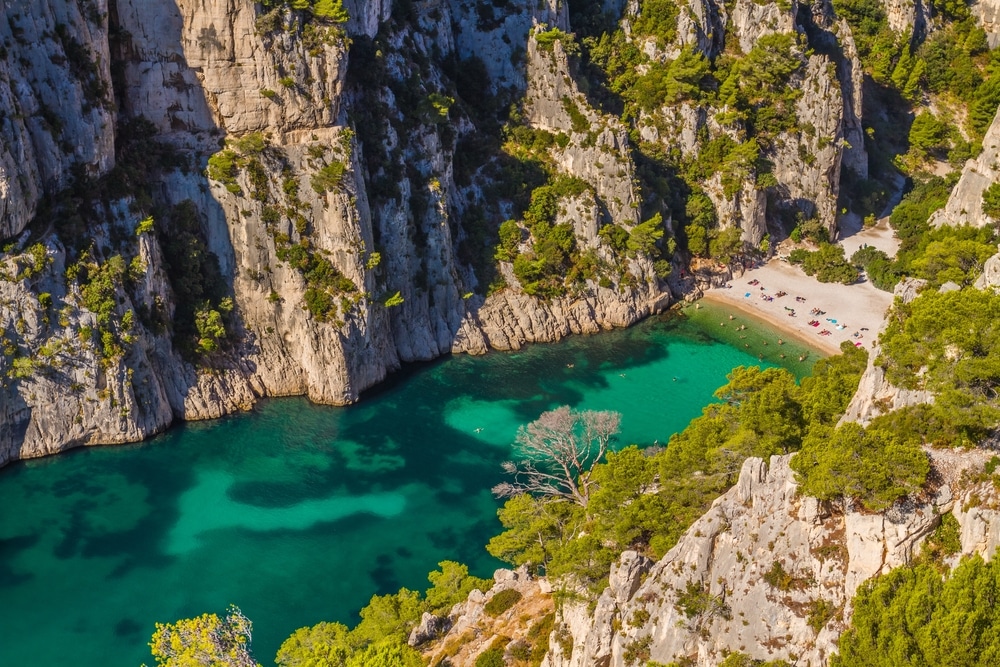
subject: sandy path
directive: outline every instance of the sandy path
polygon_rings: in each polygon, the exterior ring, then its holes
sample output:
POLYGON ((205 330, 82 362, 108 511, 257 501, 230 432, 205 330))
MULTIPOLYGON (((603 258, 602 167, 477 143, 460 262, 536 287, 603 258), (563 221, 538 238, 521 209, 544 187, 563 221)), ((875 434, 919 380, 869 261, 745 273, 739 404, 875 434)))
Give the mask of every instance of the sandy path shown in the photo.
POLYGON ((855 251, 864 245, 871 246, 883 251, 890 257, 895 257, 900 244, 888 222, 888 218, 881 218, 876 225, 870 228, 861 230, 843 238, 838 243, 845 249, 845 256, 849 260, 855 251))
MULTIPOLYGON (((835 283, 822 283, 804 274, 801 269, 782 260, 773 260, 766 265, 750 270, 732 281, 731 288, 719 288, 707 291, 704 298, 748 312, 767 321, 776 328, 796 337, 814 347, 836 354, 842 341, 860 342, 868 350, 883 322, 885 312, 892 303, 892 295, 877 289, 867 282, 850 285, 835 283), (786 296, 767 301, 761 295, 773 296, 780 291, 787 292, 786 296), (809 311, 814 308, 826 311, 824 315, 813 316, 809 311), (807 323, 819 319, 820 326, 813 327, 807 323), (823 330, 831 331, 829 336, 818 335, 823 330), (805 302, 796 302, 796 296, 805 298, 805 302), (794 309, 795 315, 790 317, 787 309, 794 309), (753 280, 759 281, 758 285, 748 285, 753 280), (852 336, 857 331, 859 338, 852 336)), ((738 326, 738 321, 722 322, 723 326, 738 326)))

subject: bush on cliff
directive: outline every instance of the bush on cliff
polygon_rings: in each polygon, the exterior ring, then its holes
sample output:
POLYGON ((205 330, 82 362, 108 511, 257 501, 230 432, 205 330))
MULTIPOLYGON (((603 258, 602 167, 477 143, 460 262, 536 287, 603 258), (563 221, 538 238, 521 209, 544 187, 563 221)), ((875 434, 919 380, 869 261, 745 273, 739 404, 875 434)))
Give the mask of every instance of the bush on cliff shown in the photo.
POLYGON ((863 665, 867 667, 896 667, 900 665, 1000 665, 1000 558, 986 562, 978 555, 964 560, 952 573, 944 575, 926 563, 896 569, 863 583, 857 593, 851 627, 840 637, 839 654, 831 658, 832 667, 863 665))

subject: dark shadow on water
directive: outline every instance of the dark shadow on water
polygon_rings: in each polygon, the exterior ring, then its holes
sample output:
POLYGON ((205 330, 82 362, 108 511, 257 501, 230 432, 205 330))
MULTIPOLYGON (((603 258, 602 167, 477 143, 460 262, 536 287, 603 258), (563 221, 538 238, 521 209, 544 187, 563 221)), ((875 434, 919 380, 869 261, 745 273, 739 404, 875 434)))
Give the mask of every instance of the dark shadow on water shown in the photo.
POLYGON ((367 572, 375 584, 379 593, 396 592, 400 586, 394 567, 394 559, 389 554, 383 554, 376 557, 376 566, 367 572))
POLYGON ((133 641, 145 638, 145 627, 132 618, 126 618, 118 622, 114 627, 114 633, 116 637, 133 641))
MULTIPOLYGON (((329 489, 324 489, 322 493, 319 489, 325 485, 319 478, 324 477, 321 470, 311 472, 314 483, 309 485, 291 482, 277 482, 257 481, 235 482, 227 491, 227 496, 235 502, 262 508, 285 508, 294 506, 302 502, 329 494, 329 489)), ((331 481, 328 476, 325 481, 331 481)))
POLYGON ((16 572, 10 564, 19 554, 33 549, 40 539, 40 534, 28 535, 16 536, 0 539, 0 587, 13 587, 31 580, 36 576, 29 572, 16 572))

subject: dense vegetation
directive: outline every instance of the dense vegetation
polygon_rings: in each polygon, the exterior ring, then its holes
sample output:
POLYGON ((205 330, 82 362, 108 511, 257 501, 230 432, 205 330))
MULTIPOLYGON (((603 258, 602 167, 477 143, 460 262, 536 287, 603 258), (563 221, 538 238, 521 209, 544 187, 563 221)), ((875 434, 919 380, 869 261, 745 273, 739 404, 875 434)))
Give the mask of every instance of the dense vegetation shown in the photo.
POLYGON ((992 292, 968 289, 942 293, 929 289, 909 304, 897 303, 890 315, 887 328, 882 337, 882 351, 877 363, 885 368, 887 378, 896 385, 913 389, 926 389, 937 396, 933 405, 913 407, 890 416, 894 428, 917 433, 925 440, 943 445, 978 443, 991 432, 1000 419, 996 392, 1000 376, 996 324, 1000 306, 1000 296, 992 292))
POLYGON ((818 281, 826 283, 835 282, 846 284, 852 284, 858 280, 859 274, 856 266, 845 259, 844 252, 842 246, 826 243, 821 243, 818 250, 812 252, 802 248, 794 249, 789 256, 789 261, 794 264, 801 264, 804 271, 807 275, 816 277, 818 281))
MULTIPOLYGON (((858 590, 851 626, 842 636, 839 643, 840 653, 832 658, 833 667, 863 665, 874 667, 896 667, 900 665, 995 665, 1000 658, 1000 558, 985 563, 978 555, 963 561, 954 571, 943 573, 924 559, 912 566, 899 568, 865 582, 858 590)), ((958 545, 953 537, 949 551, 955 554, 958 545)))

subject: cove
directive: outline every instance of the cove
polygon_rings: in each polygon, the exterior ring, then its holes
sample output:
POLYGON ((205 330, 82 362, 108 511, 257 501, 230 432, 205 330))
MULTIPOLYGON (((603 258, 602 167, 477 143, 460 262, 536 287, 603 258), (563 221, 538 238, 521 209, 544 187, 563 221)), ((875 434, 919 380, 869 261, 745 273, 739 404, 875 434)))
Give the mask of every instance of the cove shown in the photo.
POLYGON ((443 559, 465 561, 476 575, 487 576, 500 564, 484 551, 485 542, 500 529, 490 488, 502 479, 501 462, 508 458, 517 427, 562 404, 581 409, 615 409, 623 414, 620 444, 665 442, 705 406, 735 365, 784 365, 801 377, 817 356, 798 363, 802 348, 774 345, 777 335, 737 314, 748 326, 740 345, 726 344, 728 313, 708 306, 687 316, 672 314, 650 319, 630 329, 480 357, 459 356, 406 368, 347 409, 315 406, 302 399, 267 400, 253 412, 212 422, 185 424, 141 445, 79 449, 60 456, 12 465, 0 473, 0 665, 111 667, 151 663, 147 644, 155 624, 237 605, 254 621, 254 651, 261 664, 270 665, 281 641, 297 628, 324 620, 355 624, 357 611, 375 593, 427 588, 426 574, 443 559))

